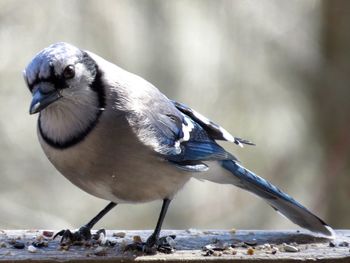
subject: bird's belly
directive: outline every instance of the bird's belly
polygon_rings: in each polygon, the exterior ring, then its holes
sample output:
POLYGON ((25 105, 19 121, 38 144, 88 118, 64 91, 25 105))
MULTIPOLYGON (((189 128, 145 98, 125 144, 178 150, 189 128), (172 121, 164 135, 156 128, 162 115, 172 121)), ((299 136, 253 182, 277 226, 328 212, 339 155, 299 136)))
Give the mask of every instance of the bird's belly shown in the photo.
POLYGON ((154 163, 152 166, 152 161, 147 162, 147 168, 143 162, 140 166, 134 159, 133 163, 119 165, 118 162, 110 163, 107 170, 101 171, 97 166, 93 167, 87 163, 79 165, 80 170, 72 170, 66 171, 65 166, 58 168, 65 176, 68 179, 77 186, 91 194, 104 199, 116 202, 144 202, 167 198, 171 198, 186 182, 189 179, 175 172, 171 169, 164 168, 154 163))
POLYGON ((189 180, 190 176, 157 156, 144 146, 139 143, 134 142, 138 139, 131 136, 125 137, 121 140, 117 133, 112 133, 109 137, 105 137, 100 133, 95 133, 90 135, 78 145, 62 150, 53 148, 45 143, 39 134, 39 138, 45 153, 56 169, 75 185, 87 192, 93 195, 110 201, 119 202, 144 202, 167 198, 171 198, 189 180))

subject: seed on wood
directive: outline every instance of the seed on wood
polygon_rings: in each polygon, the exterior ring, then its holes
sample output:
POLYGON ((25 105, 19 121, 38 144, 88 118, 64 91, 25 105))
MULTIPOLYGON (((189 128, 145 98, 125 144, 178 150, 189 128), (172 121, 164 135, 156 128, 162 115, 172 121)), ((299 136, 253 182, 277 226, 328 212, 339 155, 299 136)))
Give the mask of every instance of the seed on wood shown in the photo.
POLYGON ((116 232, 118 233, 113 233, 113 237, 123 238, 127 235, 126 234, 125 232, 116 232))
POLYGON ((283 247, 286 252, 297 252, 300 250, 296 247, 291 245, 285 244, 284 243, 283 247))
POLYGON ((19 249, 23 249, 25 246, 26 245, 22 242, 16 241, 13 245, 14 248, 19 249))
POLYGON ((252 248, 248 248, 247 251, 248 256, 249 255, 253 255, 254 253, 254 249, 252 248))
POLYGON ((32 245, 30 245, 27 250, 31 253, 33 253, 37 252, 37 248, 32 245))
POLYGON ((256 239, 252 239, 252 240, 245 241, 244 243, 249 246, 253 246, 257 245, 257 240, 256 239))
POLYGON ((52 231, 43 231, 42 234, 44 236, 50 238, 54 235, 54 232, 52 231))
POLYGON ((142 240, 140 236, 138 235, 134 236, 133 235, 133 239, 134 243, 142 243, 142 240))

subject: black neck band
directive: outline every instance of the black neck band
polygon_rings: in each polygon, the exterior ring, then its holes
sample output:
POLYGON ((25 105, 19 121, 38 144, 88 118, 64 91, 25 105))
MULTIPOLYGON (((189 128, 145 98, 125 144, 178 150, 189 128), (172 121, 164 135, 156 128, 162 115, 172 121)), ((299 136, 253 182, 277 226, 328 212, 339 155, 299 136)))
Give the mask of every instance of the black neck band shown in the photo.
POLYGON ((90 87, 97 95, 100 110, 98 111, 94 120, 87 126, 85 130, 66 140, 67 141, 59 142, 48 137, 42 129, 41 122, 41 115, 39 115, 38 122, 38 128, 41 136, 46 143, 52 147, 58 149, 65 149, 73 146, 79 143, 85 139, 88 135, 96 126, 99 120, 101 115, 103 112, 102 108, 105 108, 106 104, 105 92, 103 87, 102 80, 102 74, 95 62, 87 53, 83 52, 83 57, 82 62, 93 75, 95 75, 94 81, 91 83, 90 87))

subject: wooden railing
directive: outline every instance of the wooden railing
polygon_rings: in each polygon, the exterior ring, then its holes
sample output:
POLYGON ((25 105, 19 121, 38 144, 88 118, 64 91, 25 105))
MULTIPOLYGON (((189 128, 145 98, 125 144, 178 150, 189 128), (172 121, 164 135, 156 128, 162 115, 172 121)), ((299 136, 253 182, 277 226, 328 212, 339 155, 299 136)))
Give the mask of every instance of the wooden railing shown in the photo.
POLYGON ((190 230, 168 230, 162 231, 162 235, 176 235, 175 251, 171 254, 157 253, 153 255, 144 255, 137 251, 125 251, 125 247, 136 240, 146 240, 152 231, 116 231, 108 230, 106 236, 101 235, 99 239, 73 246, 61 246, 58 240, 52 240, 52 231, 30 230, 0 230, 0 261, 7 262, 27 261, 34 262, 82 262, 86 261, 101 262, 128 262, 132 261, 145 262, 198 262, 202 261, 219 262, 227 261, 246 262, 329 262, 350 262, 350 230, 336 230, 337 237, 333 240, 313 236, 303 231, 268 231, 242 230, 238 231, 212 230, 190 230))

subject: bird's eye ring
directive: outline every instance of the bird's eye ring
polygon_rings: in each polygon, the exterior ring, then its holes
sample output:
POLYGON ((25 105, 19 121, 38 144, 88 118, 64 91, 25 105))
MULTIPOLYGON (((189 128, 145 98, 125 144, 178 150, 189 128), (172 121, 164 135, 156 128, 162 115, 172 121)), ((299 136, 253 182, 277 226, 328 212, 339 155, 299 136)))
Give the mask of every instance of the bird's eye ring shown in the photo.
POLYGON ((63 77, 66 79, 70 79, 74 77, 75 75, 75 69, 73 65, 69 65, 64 69, 63 73, 63 77))

